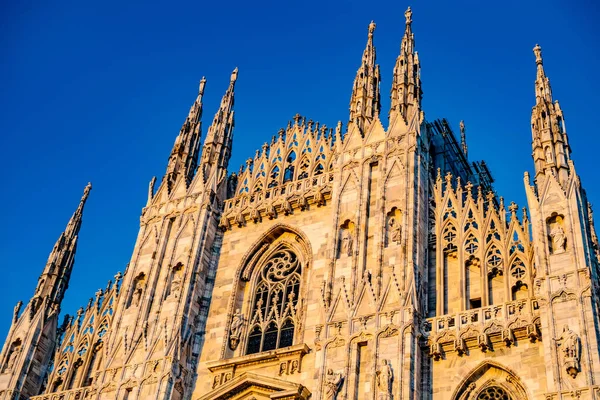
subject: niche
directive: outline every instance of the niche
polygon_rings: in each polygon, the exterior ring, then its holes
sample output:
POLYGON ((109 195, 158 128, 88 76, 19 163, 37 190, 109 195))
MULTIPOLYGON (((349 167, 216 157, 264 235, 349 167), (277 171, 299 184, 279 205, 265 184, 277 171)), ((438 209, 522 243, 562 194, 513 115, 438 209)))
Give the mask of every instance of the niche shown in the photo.
POLYGON ((140 273, 134 280, 132 284, 133 289, 132 289, 129 300, 127 308, 132 307, 138 307, 141 301, 145 286, 146 277, 144 273, 140 273))
POLYGON ((528 289, 527 285, 520 281, 517 281, 515 285, 512 288, 512 300, 517 300, 526 299, 528 296, 528 289))

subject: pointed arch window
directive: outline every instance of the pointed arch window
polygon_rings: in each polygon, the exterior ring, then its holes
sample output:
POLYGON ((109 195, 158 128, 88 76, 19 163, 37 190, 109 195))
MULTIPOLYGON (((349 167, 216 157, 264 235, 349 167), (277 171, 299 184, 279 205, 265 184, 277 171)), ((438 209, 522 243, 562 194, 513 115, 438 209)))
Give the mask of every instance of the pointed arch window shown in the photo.
POLYGON ((293 345, 294 334, 296 323, 296 306, 298 302, 301 276, 301 264, 296 254, 288 248, 284 247, 273 253, 262 267, 257 278, 249 321, 249 325, 246 354, 252 354, 293 345))

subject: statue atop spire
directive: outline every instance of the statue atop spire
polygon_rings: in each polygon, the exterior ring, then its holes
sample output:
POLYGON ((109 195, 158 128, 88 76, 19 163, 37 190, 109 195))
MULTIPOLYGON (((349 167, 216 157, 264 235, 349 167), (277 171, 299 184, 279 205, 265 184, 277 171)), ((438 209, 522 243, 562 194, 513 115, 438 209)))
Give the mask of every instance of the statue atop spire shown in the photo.
POLYGON ((533 48, 537 69, 535 84, 536 103, 532 110, 531 126, 532 130, 532 147, 536 173, 536 178, 550 169, 552 175, 556 175, 560 183, 564 184, 568 178, 570 169, 569 163, 570 157, 570 152, 563 114, 558 102, 553 100, 550 82, 544 71, 541 46, 537 45, 533 48))
POLYGON ((169 158, 165 179, 168 186, 170 192, 180 176, 186 181, 186 185, 189 185, 195 173, 198 160, 201 131, 202 100, 206 83, 206 79, 203 76, 200 81, 198 95, 190 109, 188 116, 183 124, 179 134, 176 139, 169 158))
POLYGON ((380 78, 379 66, 376 63, 376 51, 373 42, 373 36, 376 26, 372 20, 368 27, 368 39, 365 49, 363 53, 361 65, 357 72, 353 87, 350 104, 350 113, 349 130, 351 125, 357 126, 363 136, 367 127, 380 112, 380 92, 379 88, 380 78))
POLYGON ((412 11, 409 6, 405 13, 405 17, 406 25, 400 48, 400 53, 396 61, 393 78, 391 94, 391 98, 390 119, 399 114, 407 123, 414 118, 419 116, 422 94, 420 78, 420 65, 417 52, 414 50, 415 46, 414 35, 412 32, 412 11))
POLYGON ((233 135, 234 119, 234 113, 233 109, 234 103, 234 92, 235 86, 238 76, 238 68, 236 67, 231 74, 229 86, 222 98, 219 108, 214 117, 211 125, 208 130, 206 139, 203 147, 201 159, 201 167, 205 182, 208 177, 213 166, 226 169, 230 158, 233 135))
POLYGON ((406 23, 407 26, 410 26, 412 22, 412 11, 410 7, 410 5, 405 12, 404 15, 405 15, 406 23))
POLYGON ((538 65, 542 65, 543 63, 541 47, 539 45, 537 43, 533 50, 536 58, 536 64, 538 65))

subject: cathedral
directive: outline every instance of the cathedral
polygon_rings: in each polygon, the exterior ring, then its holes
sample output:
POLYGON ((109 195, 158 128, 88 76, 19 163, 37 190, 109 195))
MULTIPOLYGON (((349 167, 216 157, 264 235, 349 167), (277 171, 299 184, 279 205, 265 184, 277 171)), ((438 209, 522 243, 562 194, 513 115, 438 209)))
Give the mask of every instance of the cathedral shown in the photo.
POLYGON ((519 400, 600 399, 600 253, 591 208, 571 156, 564 116, 545 73, 540 45, 533 48, 536 70, 531 120, 533 172, 524 174, 527 208, 507 203, 494 191, 492 174, 483 161, 469 161, 464 123, 455 134, 446 120, 427 120, 423 109, 419 62, 410 7, 391 81, 391 104, 384 119, 380 104, 381 77, 373 41, 375 23, 369 24, 367 42, 351 91, 349 120, 331 128, 298 114, 257 150, 236 173, 228 169, 233 142, 235 85, 239 75, 236 68, 210 126, 202 133, 204 79, 171 151, 163 178, 151 180, 134 250, 124 274, 119 273, 75 313, 60 319, 61 305, 72 272, 85 203, 92 190, 89 183, 78 206, 52 250, 29 302, 15 305, 11 326, 0 355, 0 400, 263 400, 268 399, 369 400, 519 400))

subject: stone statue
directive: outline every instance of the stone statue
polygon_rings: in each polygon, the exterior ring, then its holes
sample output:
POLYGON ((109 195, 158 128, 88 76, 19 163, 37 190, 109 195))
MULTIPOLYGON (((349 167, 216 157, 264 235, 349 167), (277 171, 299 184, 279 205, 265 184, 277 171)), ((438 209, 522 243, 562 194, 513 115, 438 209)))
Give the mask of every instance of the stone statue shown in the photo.
POLYGON ((227 191, 228 197, 234 197, 237 186, 238 180, 237 175, 236 173, 232 173, 229 177, 227 181, 227 191))
POLYGON ((577 334, 570 329, 567 324, 563 327, 563 331, 561 335, 558 339, 554 339, 558 342, 560 342, 559 345, 563 347, 563 352, 566 358, 576 359, 578 362, 580 358, 580 340, 577 334))
POLYGON ((349 228, 343 228, 342 231, 341 249, 340 254, 346 254, 349 256, 353 255, 352 254, 353 246, 353 240, 352 235, 349 228))
POLYGON ((400 223, 395 219, 397 218, 392 217, 389 221, 389 243, 397 243, 399 244, 401 240, 401 227, 400 223))
POLYGON ((324 399, 329 400, 335 400, 343 382, 343 377, 342 373, 334 373, 330 367, 327 372, 325 379, 324 399))
POLYGON ((180 292, 182 280, 181 274, 182 275, 180 271, 173 271, 173 278, 172 278, 170 294, 175 296, 176 298, 180 292))
POLYGON ((233 316, 232 321, 230 327, 230 334, 229 345, 232 351, 236 349, 239 342, 240 337, 242 328, 244 323, 244 318, 239 308, 237 308, 233 316))
POLYGON ((21 345, 17 344, 18 345, 13 345, 13 348, 8 358, 6 369, 8 370, 12 370, 19 355, 21 351, 21 345))
POLYGON ((22 301, 18 301, 15 306, 13 310, 13 322, 16 322, 18 318, 19 313, 23 303, 22 301))
POLYGON ((547 164, 548 163, 552 163, 553 161, 552 151, 551 151, 550 147, 546 147, 545 156, 547 164))
POLYGON ((140 279, 140 281, 138 281, 134 290, 132 301, 132 306, 137 307, 139 305, 140 301, 143 291, 143 283, 140 279))
POLYGON ((148 191, 148 204, 153 199, 154 193, 154 189, 156 181, 156 176, 153 176, 149 184, 148 191))
POLYGON ((561 346, 564 356, 564 363, 566 371, 574 378, 581 370, 580 366, 581 348, 581 342, 579 336, 568 327, 568 325, 564 325, 562 333, 560 337, 554 340, 556 341, 558 346, 561 346))
POLYGON ((550 233, 552 240, 552 244, 553 254, 560 254, 565 251, 566 237, 564 231, 557 220, 556 225, 552 229, 550 233))
POLYGON ((391 399, 393 373, 390 365, 389 364, 388 360, 384 359, 382 361, 382 365, 377 373, 377 382, 380 392, 380 398, 385 399, 391 399))

